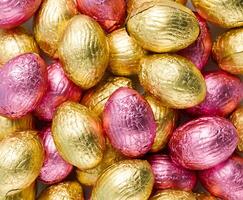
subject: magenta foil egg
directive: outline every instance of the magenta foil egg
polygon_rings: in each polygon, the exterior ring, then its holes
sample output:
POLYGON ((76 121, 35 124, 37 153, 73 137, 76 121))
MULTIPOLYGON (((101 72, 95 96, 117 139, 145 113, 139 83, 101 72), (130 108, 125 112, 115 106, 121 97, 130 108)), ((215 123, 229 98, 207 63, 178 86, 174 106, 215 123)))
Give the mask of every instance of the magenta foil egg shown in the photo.
POLYGON ((199 177, 204 187, 212 194, 224 200, 242 200, 243 198, 243 158, 240 157, 236 155, 234 155, 231 157, 226 161, 218 165, 213 168, 199 172, 199 177))
POLYGON ((32 16, 36 11, 41 3, 41 0, 1 0, 0 3, 0 28, 7 29, 12 28, 18 26, 26 21, 30 18, 32 17, 32 16))
POLYGON ((0 87, 0 115, 2 115, 11 118, 19 118, 34 110, 40 101, 44 94, 46 90, 47 80, 47 74, 46 65, 43 59, 36 54, 28 53, 27 54, 23 54, 12 59, 0 68, 0 78, 1 82, 0 87))
POLYGON ((154 187, 157 189, 176 189, 180 190, 191 191, 194 187, 196 183, 196 176, 195 172, 191 171, 188 170, 180 166, 175 164, 168 155, 162 155, 156 154, 158 155, 153 155, 148 157, 148 160, 151 165, 153 173, 155 177, 155 182, 154 187))
POLYGON ((169 146, 172 160, 186 168, 194 170, 202 170, 211 168, 224 161, 230 157, 234 151, 237 145, 238 141, 238 135, 236 130, 234 126, 227 120, 223 118, 217 117, 202 117, 195 120, 190 121, 177 129, 173 134, 169 143, 169 146))
POLYGON ((205 100, 200 104, 192 108, 188 109, 188 112, 194 115, 209 116, 225 116, 229 114, 235 110, 235 109, 239 104, 242 99, 242 93, 243 89, 242 84, 239 78, 233 75, 220 71, 222 72, 213 72, 209 73, 204 76, 207 88, 207 92, 205 100))
POLYGON ((51 129, 47 128, 45 129, 39 133, 39 136, 43 144, 43 145, 45 152, 45 156, 44 163, 41 169, 40 174, 38 178, 40 181, 46 184, 52 184, 57 183, 63 180, 69 175, 73 168, 74 167, 62 159, 57 150, 54 143, 53 138, 51 134, 51 129))
POLYGON ((47 70, 48 72, 48 83, 47 90, 45 94, 40 103, 35 110, 35 114, 39 119, 47 121, 51 121, 53 117, 53 115, 59 105, 68 100, 73 101, 79 101, 82 93, 80 88, 70 81, 65 75, 61 65, 60 62, 56 61, 55 62, 48 66, 47 70))
POLYGON ((128 88, 122 87, 117 90, 111 95, 106 104, 103 115, 103 125, 106 133, 109 139, 114 148, 118 149, 123 155, 130 157, 139 157, 147 153, 151 149, 155 136, 156 129, 156 125, 151 107, 149 105, 145 99, 136 91, 128 88))

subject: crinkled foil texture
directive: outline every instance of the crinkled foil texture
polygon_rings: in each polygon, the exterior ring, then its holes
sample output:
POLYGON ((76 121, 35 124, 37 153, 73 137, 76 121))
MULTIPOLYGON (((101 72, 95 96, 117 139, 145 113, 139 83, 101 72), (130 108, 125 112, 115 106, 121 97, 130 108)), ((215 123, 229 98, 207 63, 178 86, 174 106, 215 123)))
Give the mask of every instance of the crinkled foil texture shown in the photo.
POLYGON ((238 146, 238 150, 242 152, 243 150, 243 107, 239 107, 230 117, 230 119, 233 124, 236 128, 238 132, 239 138, 238 146))
POLYGON ((185 191, 180 190, 176 190, 168 189, 167 190, 163 190, 159 191, 153 196, 148 200, 197 200, 195 196, 194 197, 193 193, 185 191))

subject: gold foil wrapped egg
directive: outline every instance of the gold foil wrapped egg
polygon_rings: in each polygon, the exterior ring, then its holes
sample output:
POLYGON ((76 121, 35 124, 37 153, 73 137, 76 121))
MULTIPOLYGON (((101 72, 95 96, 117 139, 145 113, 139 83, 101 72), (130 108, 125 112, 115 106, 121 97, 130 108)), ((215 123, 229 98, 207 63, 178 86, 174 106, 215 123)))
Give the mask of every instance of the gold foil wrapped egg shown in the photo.
POLYGON ((115 199, 124 200, 147 200, 151 194, 154 182, 154 178, 151 167, 147 161, 139 160, 133 159, 135 160, 126 160, 118 162, 112 165, 104 171, 97 181, 95 186, 93 189, 91 197, 92 200, 117 200, 115 199))
POLYGON ((127 87, 132 88, 132 82, 130 79, 122 77, 109 77, 107 81, 103 81, 99 83, 96 87, 92 88, 91 89, 87 91, 82 99, 81 104, 85 105, 87 107, 91 110, 95 112, 98 116, 101 116, 103 112, 105 105, 108 99, 114 91, 121 87, 127 87))
POLYGON ((31 34, 30 34, 22 27, 16 27, 18 28, 8 29, 0 29, 0 66, 4 64, 11 59, 21 54, 28 53, 39 53, 39 50, 37 45, 34 39, 31 34))
POLYGON ((34 21, 34 33, 36 40, 43 51, 51 57, 57 57, 56 52, 58 47, 58 43, 60 40, 62 36, 68 21, 76 14, 78 13, 74 0, 43 0, 43 1, 40 8, 35 16, 34 21))
POLYGON ((192 0, 192 3, 196 9, 198 13, 202 16, 207 20, 220 26, 226 28, 231 28, 243 26, 243 5, 242 0, 192 0))
POLYGON ((108 36, 109 45, 110 49, 110 57, 109 68, 111 72, 115 75, 122 76, 128 76, 136 74, 139 72, 139 63, 141 58, 146 55, 146 51, 132 38, 128 35, 125 29, 126 28, 122 28, 113 32, 109 35, 108 36))
POLYGON ((154 96, 158 98, 164 105, 170 107, 180 109, 188 108, 196 105, 203 101, 206 95, 206 85, 203 76, 193 63, 186 59, 181 56, 176 55, 162 54, 158 54, 156 55, 148 56, 141 60, 141 69, 139 75, 140 82, 146 91, 150 93, 154 96))
POLYGON ((197 200, 195 196, 194 197, 193 193, 185 191, 179 190, 166 189, 168 190, 166 190, 158 191, 155 195, 150 198, 149 200, 197 200))
POLYGON ((196 17, 191 10, 184 6, 178 3, 168 0, 154 0, 152 1, 147 1, 140 6, 132 9, 127 21, 127 30, 130 36, 136 39, 137 41, 144 49, 159 53, 164 52, 173 52, 185 48, 194 42, 197 38, 199 34, 199 25, 196 17))
POLYGON ((31 185, 38 176, 43 163, 44 158, 44 154, 42 145, 37 135, 37 131, 22 131, 24 132, 19 132, 11 136, 0 141, 0 196, 11 195, 19 192, 27 187, 31 185))
POLYGON ((216 198, 210 195, 202 193, 194 193, 195 197, 196 195, 196 200, 218 200, 216 198))
POLYGON ((109 61, 109 48, 106 36, 104 32, 100 26, 96 21, 89 17, 84 15, 77 15, 70 20, 67 26, 63 36, 59 44, 58 51, 59 57, 62 63, 67 76, 75 83, 79 86, 84 89, 88 89, 92 87, 98 83, 101 79, 105 71, 109 61))
POLYGON ((82 170, 92 168, 99 164, 103 157, 103 152, 105 148, 105 140, 104 140, 102 127, 100 119, 91 111, 86 107, 80 104, 73 102, 66 102, 59 106, 53 120, 52 127, 52 133, 54 141, 58 151, 64 160, 82 170))
POLYGON ((233 29, 226 32, 219 36, 215 42, 214 42, 212 51, 214 59, 216 60, 220 68, 224 70, 233 74, 243 74, 243 28, 238 28, 240 29, 233 29))

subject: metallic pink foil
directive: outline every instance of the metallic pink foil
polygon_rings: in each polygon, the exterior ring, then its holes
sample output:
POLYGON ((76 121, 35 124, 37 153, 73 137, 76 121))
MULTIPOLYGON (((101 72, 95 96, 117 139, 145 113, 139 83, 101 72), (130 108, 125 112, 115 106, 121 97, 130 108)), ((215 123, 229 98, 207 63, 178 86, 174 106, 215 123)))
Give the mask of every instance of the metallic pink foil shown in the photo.
POLYGON ((138 157, 143 155, 147 153, 151 148, 155 137, 156 125, 151 107, 149 105, 137 91, 128 88, 122 87, 115 91, 110 97, 105 105, 105 109, 103 115, 103 125, 107 135, 110 141, 114 148, 118 149, 120 152, 129 157, 138 157))
POLYGON ((19 118, 34 110, 40 101, 44 94, 46 90, 47 80, 47 72, 45 63, 43 59, 36 54, 28 53, 16 57, 7 62, 0 70, 0 78, 1 82, 0 87, 0 114, 7 117, 14 118, 19 118))
POLYGON ((151 165, 155 178, 155 182, 154 187, 157 189, 177 189, 182 190, 189 191, 193 189, 196 183, 196 176, 195 172, 191 171, 188 170, 174 163, 169 156, 160 154, 162 155, 156 154, 158 155, 153 155, 148 157, 148 160, 151 165))
POLYGON ((39 136, 43 144, 43 145, 45 152, 45 158, 44 163, 41 169, 40 174, 38 179, 42 182, 46 184, 52 184, 60 182, 64 179, 69 175, 73 168, 73 166, 68 163, 62 159, 62 158, 59 154, 55 146, 51 133, 51 129, 47 128, 39 133, 39 136))
POLYGON ((26 21, 30 18, 32 17, 32 16, 36 11, 41 3, 41 0, 1 0, 0 3, 0 28, 8 29, 11 28, 18 26, 26 21))
POLYGON ((61 65, 57 60, 53 64, 49 65, 47 69, 48 73, 48 87, 46 92, 40 103, 37 107, 35 111, 36 117, 37 115, 39 119, 47 121, 51 121, 53 117, 53 115, 59 105, 68 100, 73 101, 79 101, 82 93, 80 88, 70 81, 65 75, 61 65))
POLYGON ((199 172, 199 177, 204 187, 212 194, 225 200, 242 200, 243 198, 243 158, 242 158, 238 156, 234 155, 231 157, 226 161, 218 165, 213 168, 203 171, 199 172))
POLYGON ((230 157, 234 151, 237 145, 238 141, 238 135, 236 130, 234 126, 227 120, 223 118, 217 117, 203 117, 198 119, 190 121, 177 129, 173 134, 169 143, 169 146, 172 160, 186 168, 194 170, 199 170, 208 169, 224 161, 230 157))

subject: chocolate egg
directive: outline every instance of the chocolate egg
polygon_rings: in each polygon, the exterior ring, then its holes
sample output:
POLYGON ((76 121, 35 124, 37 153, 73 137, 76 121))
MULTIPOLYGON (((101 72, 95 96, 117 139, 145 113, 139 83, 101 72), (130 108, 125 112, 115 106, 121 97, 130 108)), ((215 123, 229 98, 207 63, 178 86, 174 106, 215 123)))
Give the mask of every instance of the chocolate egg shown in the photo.
POLYGON ((38 54, 39 52, 38 47, 34 39, 31 34, 28 33, 25 29, 21 27, 17 27, 9 30, 4 29, 0 29, 0 65, 4 64, 11 59, 21 54, 33 52, 38 54))
POLYGON ((76 6, 74 0, 43 0, 43 1, 40 8, 35 16, 34 21, 34 33, 36 40, 43 51, 51 57, 56 57, 57 50, 58 46, 58 42, 59 42, 62 36, 68 21, 78 12, 76 8, 76 6))
POLYGON ((199 172, 199 177, 204 187, 212 194, 220 198, 230 200, 238 200, 242 199, 243 193, 243 158, 242 158, 238 156, 233 156, 226 161, 218 165, 213 168, 199 172))
POLYGON ((197 67, 198 69, 202 70, 207 63, 210 55, 211 53, 212 45, 212 41, 210 33, 206 20, 203 19, 198 13, 194 13, 197 18, 199 25, 200 29, 200 33, 196 41, 192 44, 186 48, 178 52, 178 54, 183 56, 187 58, 193 62, 197 67))
POLYGON ((205 100, 200 104, 192 108, 188 109, 188 113, 189 112, 195 115, 210 116, 225 116, 231 113, 237 106, 240 102, 242 98, 242 90, 243 88, 241 82, 239 78, 231 75, 224 72, 211 72, 204 76, 206 82, 207 92, 205 100))
POLYGON ((41 0, 5 0, 0 2, 0 28, 7 29, 11 28, 16 27, 28 20, 36 11, 41 3, 41 0))
POLYGON ((188 191, 192 190, 195 186, 196 182, 196 174, 192 171, 190 171, 173 163, 169 156, 160 154, 156 154, 148 157, 148 161, 151 165, 153 173, 155 177, 155 182, 154 187, 157 189, 176 189, 188 191))
POLYGON ((181 49, 185 48, 194 42, 197 38, 199 34, 199 26, 196 18, 192 11, 186 7, 178 3, 172 1, 166 0, 160 1, 155 0, 151 1, 148 1, 140 6, 132 10, 127 20, 127 29, 130 36, 135 38, 139 44, 145 49, 155 52, 166 52, 177 51, 181 49))
POLYGON ((128 35, 125 29, 126 28, 122 28, 113 32, 109 35, 108 36, 109 45, 110 49, 110 55, 109 68, 112 73, 119 76, 128 76, 137 74, 139 71, 139 63, 141 58, 146 55, 146 51, 140 46, 138 44, 135 40, 128 35))
POLYGON ((48 77, 48 81, 47 90, 44 95, 41 101, 35 110, 35 114, 37 115, 39 119, 49 121, 51 121, 55 112, 57 107, 64 102, 68 100, 73 101, 79 101, 82 93, 79 87, 72 83, 66 76, 62 68, 62 66, 57 60, 47 67, 48 77))
POLYGON ((63 180, 64 179, 69 175, 73 168, 73 166, 68 163, 62 159, 62 158, 59 154, 54 143, 53 138, 51 134, 51 130, 50 128, 46 128, 39 133, 39 136, 42 142, 44 148, 45 154, 44 164, 43 165, 40 172, 38 179, 42 182, 46 184, 52 184, 57 183, 63 180))
POLYGON ((155 195, 150 198, 149 200, 196 200, 195 195, 194 197, 193 193, 185 191, 179 190, 174 190, 168 189, 166 190, 158 191, 155 195))
POLYGON ((154 180, 153 174, 150 166, 147 161, 137 160, 124 160, 126 161, 121 161, 114 164, 107 168, 103 174, 99 178, 92 192, 91 199, 94 200, 111 200, 120 199, 133 200, 131 199, 147 200, 148 199, 152 191, 154 180))
POLYGON ((47 75, 46 66, 44 60, 36 54, 28 53, 16 57, 7 62, 0 70, 0 78, 1 82, 0 87, 0 114, 7 117, 12 118, 19 118, 34 110, 40 101, 46 89, 47 81, 47 75))
POLYGON ((161 54, 156 55, 148 56, 141 60, 141 69, 139 75, 140 82, 146 91, 150 93, 156 97, 166 106, 174 108, 182 109, 192 107, 202 102, 206 95, 206 85, 203 77, 200 72, 195 66, 195 65, 185 58, 177 55, 161 54))
POLYGON ((106 104, 103 115, 103 126, 108 137, 110 141, 114 148, 118 149, 123 155, 130 157, 138 157, 143 155, 147 153, 151 148, 154 141, 156 129, 156 125, 151 107, 149 105, 138 92, 132 89, 123 87, 118 89, 111 95, 106 104))
POLYGON ((210 195, 201 193, 194 193, 194 195, 195 195, 197 200, 218 200, 216 198, 210 195))
POLYGON ((222 27, 227 28, 231 28, 243 26, 243 5, 241 0, 212 0, 192 0, 192 2, 198 13, 202 16, 207 20, 222 27))
POLYGON ((59 106, 55 115, 53 119, 52 128, 52 135, 57 149, 61 156, 69 163, 77 167, 82 170, 92 168, 99 164, 103 157, 103 153, 105 146, 102 127, 100 119, 92 112, 89 109, 82 105, 74 102, 66 102, 59 106))
POLYGON ((183 125, 176 130, 173 134, 169 143, 171 155, 172 160, 186 168, 195 170, 199 170, 208 169, 215 166, 229 158, 234 151, 237 145, 238 139, 238 135, 236 130, 234 126, 227 120, 223 118, 217 117, 202 117, 195 120, 193 120, 183 125))
POLYGON ((159 151, 164 148, 167 144, 171 136, 176 124, 177 114, 176 110, 166 107, 159 101, 153 97, 149 95, 146 95, 145 98, 149 104, 151 106, 156 123, 156 134, 152 147, 150 151, 155 152, 159 151))
POLYGON ((99 83, 96 87, 92 88, 86 92, 83 98, 82 99, 81 104, 82 104, 86 106, 93 111, 99 116, 101 116, 103 112, 105 105, 108 99, 114 91, 121 87, 127 87, 132 88, 132 82, 130 79, 122 77, 109 77, 107 81, 103 81, 99 83))
POLYGON ((22 131, 24 132, 19 132, 11 136, 0 141, 0 170, 0 186, 0 196, 11 195, 19 192, 32 184, 37 177, 40 171, 43 161, 44 157, 43 148, 39 139, 38 140, 37 132, 33 131, 22 131))
POLYGON ((84 200, 83 194, 83 190, 81 186, 78 182, 74 181, 65 181, 67 182, 60 183, 56 185, 53 185, 43 191, 42 192, 39 197, 38 200, 59 200, 63 199, 68 200, 84 200))
POLYGON ((92 87, 98 83, 101 79, 105 71, 109 61, 109 49, 107 39, 102 29, 96 21, 89 17, 84 15, 77 15, 70 20, 67 26, 58 48, 59 57, 62 63, 67 76, 75 83, 79 86, 84 89, 88 89, 92 87))
POLYGON ((226 32, 219 36, 215 42, 214 42, 212 51, 214 59, 216 60, 220 68, 230 73, 235 74, 243 74, 243 44, 242 46, 243 40, 243 28, 238 28, 240 29, 233 29, 226 32))

